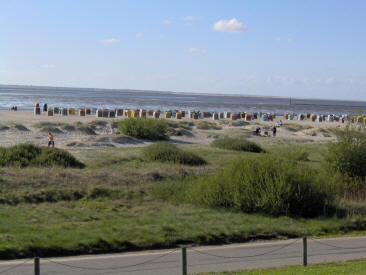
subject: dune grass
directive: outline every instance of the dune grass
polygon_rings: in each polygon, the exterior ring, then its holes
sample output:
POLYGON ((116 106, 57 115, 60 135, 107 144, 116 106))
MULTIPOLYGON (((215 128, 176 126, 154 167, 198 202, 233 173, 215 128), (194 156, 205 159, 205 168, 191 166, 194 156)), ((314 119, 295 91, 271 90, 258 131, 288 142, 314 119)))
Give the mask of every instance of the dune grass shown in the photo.
POLYGON ((189 165, 203 165, 207 163, 203 158, 192 152, 187 151, 181 149, 174 145, 170 143, 164 142, 153 144, 144 148, 143 153, 146 159, 152 161, 169 162, 182 164, 189 165))
POLYGON ((128 119, 121 120, 118 125, 118 128, 121 133, 135 138, 151 140, 164 140, 168 139, 168 130, 169 126, 165 120, 161 120, 149 118, 126 118, 128 119))
POLYGON ((249 141, 245 139, 237 139, 225 137, 223 138, 217 139, 212 142, 210 146, 216 147, 222 149, 232 150, 241 151, 253 152, 257 153, 264 152, 264 149, 263 149, 257 144, 251 141, 249 141))
POLYGON ((31 166, 50 167, 54 166, 83 168, 84 164, 79 161, 67 151, 61 149, 53 148, 41 147, 30 144, 22 144, 9 147, 0 147, 0 166, 7 166, 24 167, 31 166))
POLYGON ((292 132, 297 132, 299 131, 313 129, 313 126, 309 125, 298 124, 296 123, 285 123, 280 127, 292 132))
POLYGON ((200 121, 196 124, 196 128, 198 129, 205 130, 220 130, 223 128, 215 122, 204 121, 200 121))
POLYGON ((24 125, 17 123, 15 123, 11 125, 12 127, 13 128, 19 131, 22 131, 27 132, 30 130, 25 126, 24 125))

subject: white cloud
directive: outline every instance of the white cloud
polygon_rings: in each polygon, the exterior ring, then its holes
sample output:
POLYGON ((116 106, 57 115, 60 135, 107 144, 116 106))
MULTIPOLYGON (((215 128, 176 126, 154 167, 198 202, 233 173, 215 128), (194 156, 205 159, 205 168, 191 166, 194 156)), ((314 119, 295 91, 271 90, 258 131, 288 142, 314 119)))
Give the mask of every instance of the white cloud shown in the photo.
POLYGON ((207 52, 208 51, 204 49, 200 49, 192 47, 193 48, 189 48, 185 49, 186 52, 191 53, 197 53, 206 54, 207 52))
POLYGON ((186 52, 193 53, 198 52, 198 49, 196 48, 189 48, 185 50, 188 51, 186 52))
POLYGON ((325 80, 325 84, 330 85, 334 83, 335 82, 335 78, 334 77, 330 77, 325 80))
POLYGON ((136 38, 142 38, 143 36, 143 34, 141 33, 137 33, 136 36, 136 38))
POLYGON ((214 24, 213 29, 213 30, 221 32, 237 33, 241 33, 247 31, 248 29, 243 23, 239 22, 236 18, 233 18, 229 20, 220 20, 214 24))
POLYGON ((51 64, 45 64, 41 66, 43 67, 41 68, 50 69, 55 68, 55 65, 51 64))
POLYGON ((185 21, 192 21, 196 20, 196 17, 194 16, 187 16, 182 19, 185 21))
POLYGON ((113 38, 109 39, 105 39, 100 41, 100 42, 108 44, 117 43, 121 42, 120 41, 120 40, 113 38))
POLYGON ((172 21, 167 19, 163 21, 163 24, 169 25, 172 24, 172 21))

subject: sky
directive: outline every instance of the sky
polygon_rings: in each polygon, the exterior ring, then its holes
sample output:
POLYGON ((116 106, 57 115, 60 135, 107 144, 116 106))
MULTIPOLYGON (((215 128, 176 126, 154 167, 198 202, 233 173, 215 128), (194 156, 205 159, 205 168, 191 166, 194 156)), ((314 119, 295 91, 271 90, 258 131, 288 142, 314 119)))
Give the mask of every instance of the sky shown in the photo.
POLYGON ((243 94, 293 97, 366 100, 366 1, 362 0, 306 0, 252 0, 224 1, 206 0, 162 1, 64 0, 56 1, 0 0, 0 84, 38 85, 57 86, 157 90, 181 92, 243 94))

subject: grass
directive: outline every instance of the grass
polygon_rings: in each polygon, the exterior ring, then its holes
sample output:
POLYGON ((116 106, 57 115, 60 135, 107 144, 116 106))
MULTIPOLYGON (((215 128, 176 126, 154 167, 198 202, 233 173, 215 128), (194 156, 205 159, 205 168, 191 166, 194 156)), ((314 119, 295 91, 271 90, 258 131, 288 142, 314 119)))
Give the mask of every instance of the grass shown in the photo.
POLYGON ((264 151, 259 145, 253 142, 243 139, 237 139, 225 137, 226 138, 222 138, 214 140, 211 144, 211 146, 216 147, 222 149, 230 150, 243 151, 259 153, 264 151))
POLYGON ((62 149, 42 147, 37 146, 30 144, 21 144, 5 148, 0 146, 0 166, 9 166, 22 167, 33 166, 50 167, 54 166, 69 167, 75 167, 82 168, 85 166, 68 152, 62 149))
POLYGON ((11 127, 9 127, 5 125, 0 125, 0 131, 3 131, 11 129, 9 128, 11 127))
MULTIPOLYGON (((330 236, 348 234, 365 234, 366 226, 364 209, 357 202, 347 208, 359 209, 356 215, 309 218, 288 217, 284 216, 272 217, 267 214, 249 214, 227 209, 209 208, 187 203, 157 199, 153 193, 153 186, 159 185, 161 181, 200 177, 220 171, 230 164, 237 157, 259 156, 250 152, 226 150, 200 145, 184 145, 178 147, 184 151, 190 151, 209 161, 206 165, 192 166, 178 163, 149 161, 142 156, 144 148, 136 147, 85 149, 76 148, 69 150, 75 157, 86 165, 85 169, 29 167, 4 167, 0 169, 0 258, 6 259, 25 257, 31 257, 35 254, 42 256, 55 256, 112 252, 152 248, 173 247, 181 243, 214 244, 236 242, 242 242, 259 239, 283 239, 302 236, 306 234, 313 236, 330 236)), ((323 159, 323 154, 327 149, 326 144, 304 144, 300 146, 309 153, 309 160, 299 164, 317 169, 323 159)), ((284 147, 291 150, 292 144, 273 143, 264 145, 268 155, 284 147)))
POLYGON ((153 144, 144 148, 143 153, 146 159, 152 161, 169 162, 182 164, 189 165, 203 165, 207 163, 203 158, 192 152, 187 151, 181 149, 174 145, 170 143, 164 142, 153 144))
POLYGON ((148 119, 142 118, 126 118, 128 119, 121 120, 118 125, 118 130, 123 134, 136 138, 140 139, 155 140, 164 140, 168 139, 168 129, 169 127, 166 121, 162 120, 147 118, 148 119))
POLYGON ((295 132, 303 130, 313 129, 313 127, 309 125, 305 125, 292 123, 286 124, 286 123, 281 126, 281 127, 289 131, 294 132, 295 132))
POLYGON ((336 262, 329 263, 315 264, 309 265, 305 267, 301 266, 292 266, 273 268, 258 269, 217 272, 200 273, 196 275, 252 275, 256 274, 267 275, 284 275, 303 274, 316 275, 320 274, 324 275, 343 274, 364 274, 366 269, 366 260, 352 260, 354 261, 336 262))
POLYGON ((13 128, 19 131, 29 131, 29 129, 25 126, 21 124, 17 123, 14 123, 12 126, 13 128))
POLYGON ((135 192, 123 197, 113 199, 107 194, 94 199, 83 199, 75 201, 47 202, 36 204, 21 204, 0 208, 2 241, 0 245, 0 258, 5 259, 24 257, 30 257, 36 254, 40 256, 54 256, 99 253, 133 250, 141 248, 154 248, 171 247, 183 242, 194 242, 198 244, 213 244, 246 241, 259 238, 276 238, 299 237, 306 231, 312 234, 320 234, 350 231, 355 228, 353 222, 338 219, 298 220, 285 217, 275 218, 264 216, 213 210, 184 205, 177 206, 162 202, 145 199, 143 193, 135 192))
POLYGON ((204 121, 200 121, 196 124, 196 128, 198 129, 205 130, 221 130, 222 128, 221 126, 214 122, 204 121))
POLYGON ((96 135, 96 133, 94 129, 93 124, 92 126, 88 124, 84 124, 79 122, 76 122, 74 125, 76 130, 85 134, 90 135, 96 135))

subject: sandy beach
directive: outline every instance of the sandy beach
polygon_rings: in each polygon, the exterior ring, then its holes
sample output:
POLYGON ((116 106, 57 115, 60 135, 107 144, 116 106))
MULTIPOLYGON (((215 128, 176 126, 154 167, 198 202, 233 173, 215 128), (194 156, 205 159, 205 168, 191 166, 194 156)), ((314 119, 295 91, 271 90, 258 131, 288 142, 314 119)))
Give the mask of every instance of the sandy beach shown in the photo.
MULTIPOLYGON (((152 142, 137 140, 120 135, 117 128, 115 127, 115 123, 124 118, 98 118, 94 115, 90 115, 82 117, 76 115, 62 116, 57 115, 53 116, 39 115, 34 115, 32 111, 14 111, 0 110, 0 146, 9 146, 21 143, 32 143, 38 145, 47 145, 47 132, 52 131, 55 137, 56 146, 60 148, 68 148, 83 147, 87 148, 110 147, 133 146, 142 146, 150 144, 152 142), (85 125, 87 130, 91 128, 93 132, 88 132, 83 128, 79 129, 72 126, 75 125, 85 125)), ((201 130, 194 126, 191 132, 186 131, 178 135, 172 133, 171 141, 178 144, 210 144, 212 140, 221 136, 232 136, 252 139, 260 143, 266 142, 269 139, 274 142, 297 142, 301 143, 312 142, 326 142, 335 140, 334 129, 337 127, 342 127, 342 123, 338 122, 313 122, 306 120, 302 121, 294 120, 290 121, 286 120, 282 117, 277 117, 273 122, 269 122, 258 119, 249 122, 242 120, 231 121, 229 120, 222 120, 214 121, 210 119, 201 119, 197 120, 185 119, 180 120, 170 119, 173 121, 191 121, 196 124, 200 121, 207 121, 214 122, 223 129, 217 130, 201 130), (268 130, 269 134, 272 135, 271 127, 281 119, 284 125, 278 129, 276 137, 257 137, 253 133, 257 127, 261 127, 262 132, 268 130)))

